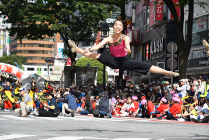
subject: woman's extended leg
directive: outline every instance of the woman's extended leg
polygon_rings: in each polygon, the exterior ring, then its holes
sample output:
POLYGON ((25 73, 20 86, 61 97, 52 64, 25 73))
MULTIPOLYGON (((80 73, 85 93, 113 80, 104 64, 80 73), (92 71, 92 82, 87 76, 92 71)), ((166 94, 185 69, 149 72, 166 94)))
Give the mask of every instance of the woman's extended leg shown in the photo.
POLYGON ((75 43, 70 40, 68 40, 68 43, 71 48, 71 52, 77 52, 84 55, 85 57, 89 58, 98 59, 101 54, 99 53, 91 53, 93 52, 84 53, 85 51, 83 49, 79 48, 75 45, 75 43))
POLYGON ((163 74, 170 78, 174 76, 174 77, 179 76, 179 74, 175 72, 169 71, 166 70, 156 66, 150 66, 152 67, 148 70, 154 73, 163 74))

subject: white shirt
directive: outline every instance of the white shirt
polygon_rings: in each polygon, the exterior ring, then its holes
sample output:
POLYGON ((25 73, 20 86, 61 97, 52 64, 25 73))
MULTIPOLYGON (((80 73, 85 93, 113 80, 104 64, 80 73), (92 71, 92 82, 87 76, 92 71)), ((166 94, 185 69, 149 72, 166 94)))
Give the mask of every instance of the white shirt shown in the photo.
POLYGON ((187 88, 187 85, 184 85, 180 87, 177 87, 177 90, 182 94, 182 98, 184 98, 186 96, 187 90, 186 92, 187 88))
POLYGON ((206 102, 203 106, 202 111, 204 109, 208 109, 208 106, 206 102))
POLYGON ((202 94, 206 93, 205 92, 205 86, 206 82, 204 82, 206 81, 202 82, 198 91, 199 92, 202 94), (203 85, 203 83, 204 83, 204 84, 203 85))

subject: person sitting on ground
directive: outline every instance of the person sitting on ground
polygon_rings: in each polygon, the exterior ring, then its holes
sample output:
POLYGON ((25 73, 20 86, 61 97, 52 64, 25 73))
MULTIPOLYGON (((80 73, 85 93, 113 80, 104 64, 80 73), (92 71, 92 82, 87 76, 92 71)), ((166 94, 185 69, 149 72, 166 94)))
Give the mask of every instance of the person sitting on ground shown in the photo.
POLYGON ((155 112, 157 117, 158 117, 162 118, 162 114, 163 115, 165 110, 169 109, 169 104, 167 102, 166 98, 162 97, 164 98, 161 98, 161 100, 157 108, 157 111, 155 112), (158 114, 159 114, 159 115, 158 116, 158 114))
POLYGON ((144 107, 146 110, 147 111, 142 113, 142 118, 146 118, 144 117, 149 118, 153 118, 153 116, 155 113, 155 109, 154 104, 150 101, 148 101, 144 99, 141 101, 141 105, 144 105, 144 107))
POLYGON ((107 118, 111 118, 112 116, 111 112, 110 114, 111 108, 111 101, 108 97, 108 93, 106 92, 104 92, 104 94, 102 98, 100 98, 98 106, 99 106, 99 114, 102 119, 104 116, 107 116, 107 118))
MULTIPOLYGON (((180 115, 185 119, 183 120, 189 121, 194 119, 198 119, 197 118, 198 115, 196 110, 195 109, 195 104, 190 104, 189 110, 187 111, 188 110, 184 111, 184 114, 180 115)), ((183 109, 185 110, 186 108, 184 105, 183 109)))
POLYGON ((171 120, 178 120, 176 119, 177 117, 181 112, 181 110, 180 99, 176 97, 173 97, 172 100, 172 107, 170 109, 166 110, 165 109, 165 113, 163 113, 167 115, 166 119, 171 120))
POLYGON ((81 104, 81 99, 77 98, 76 103, 77 101, 77 106, 78 108, 81 104))
POLYGON ((152 90, 152 94, 150 98, 150 101, 153 103, 155 103, 155 92, 156 91, 152 90))
POLYGON ((81 100, 81 104, 78 108, 77 106, 76 114, 77 113, 84 110, 85 104, 85 97, 82 97, 81 100))
POLYGON ((53 93, 47 92, 45 95, 49 102, 48 103, 48 104, 43 103, 45 104, 43 104, 41 109, 39 111, 39 115, 37 116, 42 117, 57 117, 60 113, 57 103, 55 99, 52 94, 53 93))
POLYGON ((80 112, 81 115, 85 115, 92 114, 93 110, 92 104, 91 104, 90 100, 90 96, 88 95, 86 95, 85 100, 86 98, 84 109, 81 111, 80 112))
POLYGON ((132 96, 132 101, 133 99, 132 103, 134 104, 135 112, 134 110, 134 115, 135 117, 137 113, 138 115, 137 111, 139 107, 139 103, 138 100, 137 102, 138 98, 137 96, 132 96))
POLYGON ((15 102, 19 104, 20 104, 20 108, 15 109, 15 113, 21 114, 18 116, 22 117, 24 117, 28 116, 33 109, 33 102, 30 96, 28 96, 30 95, 25 93, 25 88, 20 88, 19 90, 22 98, 22 102, 15 102))
POLYGON ((77 107, 76 99, 70 94, 68 93, 70 92, 66 92, 64 93, 65 99, 63 102, 62 107, 62 116, 66 116, 66 112, 67 114, 71 113, 71 115, 73 118, 76 111, 77 107))
POLYGON ((121 115, 119 116, 134 116, 134 113, 138 110, 135 110, 135 107, 133 102, 132 101, 131 96, 129 96, 127 100, 127 103, 124 103, 124 104, 121 111, 121 115))

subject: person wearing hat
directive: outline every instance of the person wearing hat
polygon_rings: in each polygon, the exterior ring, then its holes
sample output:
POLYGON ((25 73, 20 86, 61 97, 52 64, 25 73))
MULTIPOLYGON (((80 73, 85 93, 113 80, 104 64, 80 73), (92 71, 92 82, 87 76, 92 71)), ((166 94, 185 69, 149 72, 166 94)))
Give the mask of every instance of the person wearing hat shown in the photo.
POLYGON ((164 89, 164 97, 170 105, 171 97, 172 99, 170 92, 169 94, 169 90, 168 89, 164 89))
MULTIPOLYGON (((104 92, 104 94, 102 98, 100 98, 98 106, 99 106, 99 115, 102 119, 104 116, 107 116, 107 118, 111 118, 112 116, 111 112, 110 114, 111 110, 111 101, 108 97, 108 93, 106 92, 104 92)), ((94 116, 97 117, 99 116, 94 116)))
POLYGON ((71 116, 74 117, 74 113, 75 113, 77 109, 77 105, 76 100, 71 94, 68 93, 70 92, 65 92, 64 95, 65 99, 62 105, 62 116, 66 116, 66 113, 69 113, 67 114, 71 113, 71 116))
POLYGON ((181 110, 180 99, 176 97, 173 97, 172 100, 172 104, 173 104, 171 108, 167 110, 165 110, 166 115, 167 115, 166 119, 171 120, 177 120, 176 117, 177 119, 177 115, 181 113, 181 110))
POLYGON ((47 100, 48 98, 49 104, 45 104, 45 103, 43 104, 41 109, 39 111, 38 116, 41 117, 57 117, 60 113, 57 103, 55 99, 52 94, 53 93, 47 92, 46 95, 47 100), (43 109, 45 108, 49 109, 47 110, 43 109))
POLYGON ((201 79, 201 84, 199 90, 199 95, 200 93, 199 97, 201 97, 199 99, 203 98, 207 100, 207 96, 209 87, 207 83, 206 84, 207 76, 205 75, 203 75, 201 79))
POLYGON ((144 117, 149 118, 153 118, 153 116, 155 113, 155 108, 154 104, 150 101, 148 101, 145 99, 144 98, 141 102, 141 105, 144 105, 144 107, 146 110, 147 111, 142 113, 142 118, 146 118, 144 117))
POLYGON ((162 97, 159 104, 157 108, 157 110, 156 114, 160 114, 161 115, 156 115, 157 117, 162 118, 162 116, 164 113, 164 111, 169 109, 169 105, 166 99, 167 98, 162 97))
POLYGON ((185 85, 186 80, 185 79, 181 79, 180 81, 180 85, 178 85, 177 90, 179 92, 182 94, 182 97, 185 97, 187 92, 187 85, 185 85))
POLYGON ((20 115, 18 116, 25 117, 29 115, 29 114, 33 109, 33 102, 30 96, 28 95, 30 94, 26 94, 25 90, 26 89, 22 87, 22 88, 19 89, 19 91, 22 97, 22 102, 17 102, 15 103, 20 104, 20 108, 15 109, 15 113, 17 113, 20 115))

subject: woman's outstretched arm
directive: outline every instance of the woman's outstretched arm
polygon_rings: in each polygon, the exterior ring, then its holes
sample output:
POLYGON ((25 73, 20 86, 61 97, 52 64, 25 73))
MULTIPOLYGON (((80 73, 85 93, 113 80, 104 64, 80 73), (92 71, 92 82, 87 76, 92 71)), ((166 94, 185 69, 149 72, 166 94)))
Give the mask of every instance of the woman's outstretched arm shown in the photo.
POLYGON ((126 47, 125 51, 130 52, 131 52, 130 45, 130 39, 127 35, 125 38, 125 47, 126 47))
POLYGON ((86 47, 85 52, 94 51, 98 50, 100 48, 109 42, 108 38, 109 38, 108 36, 106 39, 105 37, 102 41, 102 43, 101 41, 98 45, 94 45, 94 46, 90 48, 87 48, 86 47), (90 50, 89 51, 89 49, 90 49, 90 50))

